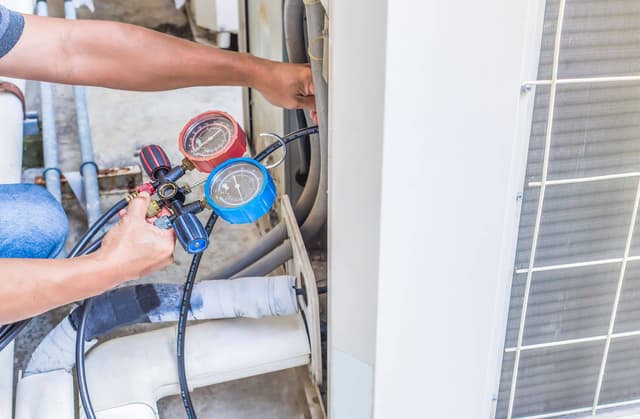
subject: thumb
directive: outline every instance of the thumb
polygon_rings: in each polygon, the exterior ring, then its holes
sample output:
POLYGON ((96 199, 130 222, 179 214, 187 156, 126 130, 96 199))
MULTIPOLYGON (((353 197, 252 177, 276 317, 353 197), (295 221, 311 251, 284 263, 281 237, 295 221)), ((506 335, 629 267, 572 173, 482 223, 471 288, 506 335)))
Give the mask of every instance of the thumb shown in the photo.
POLYGON ((150 195, 145 191, 143 191, 134 199, 129 203, 126 216, 135 219, 145 219, 147 210, 150 200, 150 195))

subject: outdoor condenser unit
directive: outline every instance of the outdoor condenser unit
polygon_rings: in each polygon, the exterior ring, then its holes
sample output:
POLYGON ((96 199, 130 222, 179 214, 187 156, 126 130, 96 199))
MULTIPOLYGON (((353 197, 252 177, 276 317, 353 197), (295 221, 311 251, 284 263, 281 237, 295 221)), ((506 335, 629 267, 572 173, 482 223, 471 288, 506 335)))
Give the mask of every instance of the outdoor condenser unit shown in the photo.
POLYGON ((547 0, 546 5, 537 80, 526 81, 522 87, 524 95, 536 95, 523 190, 520 221, 496 414, 496 418, 539 418, 598 413, 607 408, 640 405, 640 227, 637 215, 640 201, 640 34, 640 3, 632 1, 572 0, 547 0))

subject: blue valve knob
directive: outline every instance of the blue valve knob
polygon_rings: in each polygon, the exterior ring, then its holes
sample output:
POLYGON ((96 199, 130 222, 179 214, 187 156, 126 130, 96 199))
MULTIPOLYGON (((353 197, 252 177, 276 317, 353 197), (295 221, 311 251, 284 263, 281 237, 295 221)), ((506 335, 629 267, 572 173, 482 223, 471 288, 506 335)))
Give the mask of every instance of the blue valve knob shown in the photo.
POLYGON ((177 237, 186 252, 192 254, 196 254, 202 252, 208 247, 209 241, 207 233, 201 223, 195 215, 191 213, 182 213, 173 221, 173 227, 177 237))

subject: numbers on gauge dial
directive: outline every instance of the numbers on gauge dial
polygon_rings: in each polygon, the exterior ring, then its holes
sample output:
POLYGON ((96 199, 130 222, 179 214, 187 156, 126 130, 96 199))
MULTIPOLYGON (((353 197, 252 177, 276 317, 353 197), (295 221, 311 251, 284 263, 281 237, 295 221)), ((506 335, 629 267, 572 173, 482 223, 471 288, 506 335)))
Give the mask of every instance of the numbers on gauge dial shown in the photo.
POLYGON ((234 137, 234 128, 232 123, 228 119, 220 117, 215 117, 210 119, 206 119, 195 124, 189 129, 185 137, 184 150, 194 157, 209 157, 223 150, 231 141, 234 137))
POLYGON ((241 206, 249 202, 257 196, 263 185, 264 181, 263 174, 257 166, 247 163, 237 163, 226 168, 216 174, 211 184, 210 195, 214 202, 218 205, 225 207, 236 207, 241 206))

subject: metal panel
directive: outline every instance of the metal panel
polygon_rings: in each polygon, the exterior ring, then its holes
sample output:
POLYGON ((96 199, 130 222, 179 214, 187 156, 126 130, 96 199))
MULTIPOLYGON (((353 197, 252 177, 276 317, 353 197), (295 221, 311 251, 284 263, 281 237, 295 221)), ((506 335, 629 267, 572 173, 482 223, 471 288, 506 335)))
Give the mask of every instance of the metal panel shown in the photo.
POLYGON ((524 83, 525 90, 536 94, 523 196, 523 200, 499 396, 496 417, 555 417, 567 414, 596 413, 599 409, 637 403, 640 398, 636 376, 640 375, 640 360, 634 352, 640 342, 640 232, 637 214, 640 192, 640 78, 640 5, 630 0, 548 0, 546 6, 538 80, 524 83))

